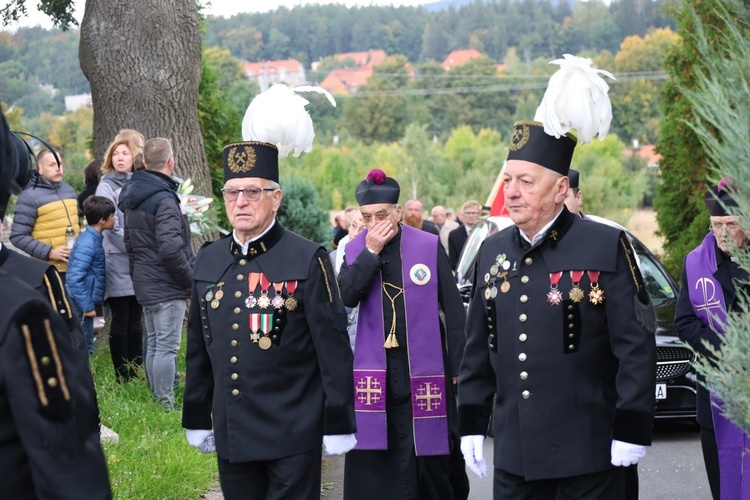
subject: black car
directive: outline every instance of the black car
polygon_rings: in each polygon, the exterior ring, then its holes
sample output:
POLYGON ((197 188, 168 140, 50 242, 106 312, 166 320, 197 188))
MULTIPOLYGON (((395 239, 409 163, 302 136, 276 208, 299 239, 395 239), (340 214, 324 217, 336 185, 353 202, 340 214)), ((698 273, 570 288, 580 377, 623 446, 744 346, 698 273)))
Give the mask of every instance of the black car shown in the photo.
MULTIPOLYGON (((694 418, 696 414, 696 376, 691 364, 694 359, 694 353, 680 341, 674 332, 673 322, 678 290, 678 286, 659 261, 639 240, 622 227, 610 220, 595 216, 587 216, 592 220, 612 226, 624 231, 635 251, 646 288, 655 307, 657 322, 656 334, 657 358, 656 408, 655 413, 656 418, 694 418)), ((471 232, 457 264, 457 276, 459 290, 466 307, 468 307, 472 286, 476 257, 480 245, 488 236, 511 225, 512 221, 507 217, 488 217, 476 223, 471 232)))

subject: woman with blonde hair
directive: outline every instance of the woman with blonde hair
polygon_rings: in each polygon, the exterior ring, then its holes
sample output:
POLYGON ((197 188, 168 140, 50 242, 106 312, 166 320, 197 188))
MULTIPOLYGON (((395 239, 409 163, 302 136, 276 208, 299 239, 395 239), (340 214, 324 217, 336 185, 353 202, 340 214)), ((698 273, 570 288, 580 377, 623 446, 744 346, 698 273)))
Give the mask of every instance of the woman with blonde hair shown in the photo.
POLYGON ((111 355, 118 381, 122 382, 134 377, 136 367, 142 364, 142 308, 136 299, 130 272, 129 261, 124 242, 124 215, 118 206, 121 191, 132 175, 136 156, 141 153, 137 143, 126 137, 121 137, 122 132, 108 147, 101 169, 103 176, 97 188, 96 194, 108 198, 118 207, 115 214, 115 226, 113 230, 104 232, 103 244, 105 251, 106 276, 105 301, 111 313, 110 332, 109 339, 111 355))

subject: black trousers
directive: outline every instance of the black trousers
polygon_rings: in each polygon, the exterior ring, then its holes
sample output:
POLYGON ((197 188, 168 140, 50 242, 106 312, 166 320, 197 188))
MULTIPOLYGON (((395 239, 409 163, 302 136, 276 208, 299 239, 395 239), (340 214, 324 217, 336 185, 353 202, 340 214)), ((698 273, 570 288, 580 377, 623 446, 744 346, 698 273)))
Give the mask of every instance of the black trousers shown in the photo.
POLYGON ((321 493, 321 479, 322 453, 321 448, 310 452, 274 460, 232 463, 217 456, 220 483, 225 500, 313 500, 320 499, 321 493))
POLYGON ((527 481, 521 476, 515 475, 496 468, 494 472, 494 500, 627 500, 627 468, 619 467, 614 467, 605 471, 577 476, 544 480, 527 481))
POLYGON ((720 499, 720 484, 719 465, 718 448, 716 440, 715 431, 706 427, 700 426, 700 432, 702 449, 706 471, 712 496, 716 500, 720 499))
POLYGON ((122 297, 111 297, 106 300, 111 313, 111 318, 109 340, 111 355, 118 381, 126 381, 136 376, 136 368, 142 364, 143 322, 143 308, 133 295, 122 297))

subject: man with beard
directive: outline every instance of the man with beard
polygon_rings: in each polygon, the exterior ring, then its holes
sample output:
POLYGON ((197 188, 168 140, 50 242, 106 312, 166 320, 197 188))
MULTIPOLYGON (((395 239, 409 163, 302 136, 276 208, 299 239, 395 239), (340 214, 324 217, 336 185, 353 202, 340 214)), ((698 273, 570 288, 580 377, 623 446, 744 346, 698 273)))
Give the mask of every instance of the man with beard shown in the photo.
POLYGON ((439 231, 434 223, 428 220, 424 220, 422 216, 422 211, 423 205, 419 200, 411 199, 405 203, 404 210, 404 223, 409 226, 428 232, 435 235, 439 235, 439 231))

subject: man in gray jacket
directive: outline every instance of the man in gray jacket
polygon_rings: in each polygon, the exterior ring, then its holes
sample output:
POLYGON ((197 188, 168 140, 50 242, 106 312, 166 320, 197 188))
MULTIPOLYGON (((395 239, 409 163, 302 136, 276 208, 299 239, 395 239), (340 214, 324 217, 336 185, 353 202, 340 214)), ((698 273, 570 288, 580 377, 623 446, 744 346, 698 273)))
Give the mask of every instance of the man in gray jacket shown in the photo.
POLYGON ((194 257, 190 243, 191 235, 189 224, 185 215, 181 212, 179 196, 176 191, 178 184, 170 177, 176 165, 171 144, 166 138, 154 138, 144 144, 143 158, 146 169, 134 173, 129 187, 121 204, 125 217, 125 243, 130 262, 131 273, 136 297, 143 306, 146 329, 147 346, 146 369, 154 398, 167 409, 175 408, 174 387, 176 356, 180 343, 183 319, 192 284, 192 269, 194 257))

